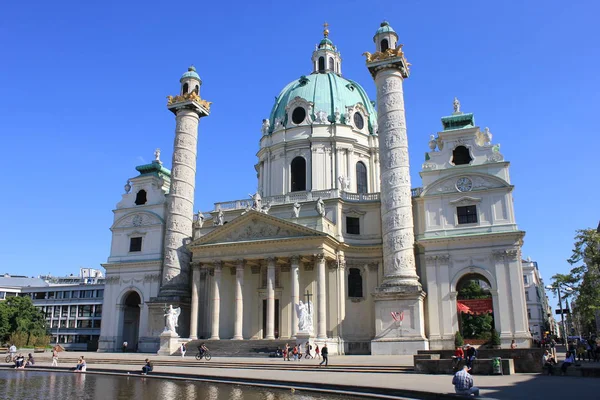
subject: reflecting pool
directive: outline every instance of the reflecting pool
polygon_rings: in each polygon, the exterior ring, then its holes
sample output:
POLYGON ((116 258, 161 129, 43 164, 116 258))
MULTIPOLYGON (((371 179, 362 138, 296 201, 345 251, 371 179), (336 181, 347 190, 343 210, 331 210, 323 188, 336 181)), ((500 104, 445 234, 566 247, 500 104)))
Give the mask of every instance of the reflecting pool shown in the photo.
POLYGON ((72 373, 28 371, 24 370, 1 370, 0 375, 0 399, 20 400, 25 399, 55 399, 59 400, 78 399, 110 400, 119 399, 168 400, 200 399, 213 400, 337 400, 359 400, 359 397, 340 396, 326 393, 322 394, 300 391, 292 392, 288 390, 284 390, 228 384, 217 384, 201 382, 148 378, 137 376, 128 377, 72 373))

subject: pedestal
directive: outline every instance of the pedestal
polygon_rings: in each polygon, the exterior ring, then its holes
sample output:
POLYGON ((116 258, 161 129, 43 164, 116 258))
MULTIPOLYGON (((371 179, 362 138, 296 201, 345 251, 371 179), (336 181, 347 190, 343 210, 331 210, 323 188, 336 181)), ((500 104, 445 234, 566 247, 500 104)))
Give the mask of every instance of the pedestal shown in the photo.
POLYGON ((160 336, 160 346, 157 355, 162 356, 172 355, 177 352, 182 342, 186 343, 190 339, 183 339, 179 337, 176 333, 169 331, 164 331, 160 336))
POLYGON ((299 348, 302 353, 304 353, 305 349, 306 342, 310 342, 311 334, 312 333, 306 332, 297 332, 296 335, 296 345, 300 347, 299 348))
POLYGON ((426 294, 418 287, 379 288, 374 294, 376 323, 376 337, 371 343, 371 355, 411 355, 416 354, 418 350, 429 350, 429 344, 424 331, 424 316, 423 301, 426 294))

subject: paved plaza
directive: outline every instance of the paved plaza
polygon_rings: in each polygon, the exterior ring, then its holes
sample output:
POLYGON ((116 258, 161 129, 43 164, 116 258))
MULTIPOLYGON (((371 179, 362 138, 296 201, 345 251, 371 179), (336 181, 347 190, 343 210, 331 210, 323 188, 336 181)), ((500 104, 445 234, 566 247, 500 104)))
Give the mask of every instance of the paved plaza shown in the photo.
MULTIPOLYGON (((100 372, 104 373, 135 374, 140 370, 145 358, 151 359, 156 365, 152 375, 179 379, 220 380, 241 383, 258 383, 262 385, 280 385, 287 388, 296 387, 299 392, 302 386, 309 384, 351 393, 371 388, 384 388, 383 392, 391 398, 445 398, 444 394, 452 393, 451 375, 428 375, 416 374, 405 370, 412 366, 412 356, 343 356, 331 357, 329 367, 317 368, 318 360, 285 361, 277 358, 245 358, 215 357, 210 361, 197 361, 192 357, 159 356, 133 353, 83 353, 69 352, 60 354, 59 369, 74 367, 76 359, 82 355, 88 360, 88 373, 100 372), (372 372, 354 372, 358 369, 372 372)), ((508 376, 474 376, 475 383, 481 390, 482 397, 499 399, 564 398, 573 396, 573 387, 577 388, 577 399, 598 399, 598 380, 593 378, 546 376, 538 374, 517 374, 508 376)), ((38 354, 36 366, 46 368, 51 366, 50 353, 38 354)))

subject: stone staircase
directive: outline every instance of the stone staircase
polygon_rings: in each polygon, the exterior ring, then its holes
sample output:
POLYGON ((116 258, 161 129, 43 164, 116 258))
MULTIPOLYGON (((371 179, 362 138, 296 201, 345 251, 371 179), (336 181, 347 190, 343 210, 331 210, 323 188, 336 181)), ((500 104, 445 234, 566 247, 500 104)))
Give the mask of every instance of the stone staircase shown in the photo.
POLYGON ((286 342, 291 346, 295 345, 295 340, 281 340, 277 339, 273 340, 232 340, 227 339, 223 340, 194 340, 187 343, 188 350, 186 356, 194 357, 197 353, 197 348, 201 343, 205 343, 213 357, 269 357, 270 354, 275 352, 278 347, 284 349, 286 342))

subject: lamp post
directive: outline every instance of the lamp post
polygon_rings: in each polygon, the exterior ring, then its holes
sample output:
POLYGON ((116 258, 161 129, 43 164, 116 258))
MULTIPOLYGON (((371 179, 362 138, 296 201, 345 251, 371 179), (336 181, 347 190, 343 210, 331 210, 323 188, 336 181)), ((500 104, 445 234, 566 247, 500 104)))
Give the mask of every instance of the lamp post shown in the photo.
MULTIPOLYGON (((552 286, 550 285, 546 286, 546 289, 551 290, 556 290, 559 302, 560 311, 561 317, 561 322, 563 334, 564 335, 563 340, 565 340, 565 344, 567 344, 567 340, 566 340, 568 336, 567 328, 565 324, 564 314, 564 310, 562 306, 561 292, 560 289, 561 284, 556 282, 556 286, 552 286)), ((565 290, 569 292, 573 290, 570 286, 565 286, 565 290)))

